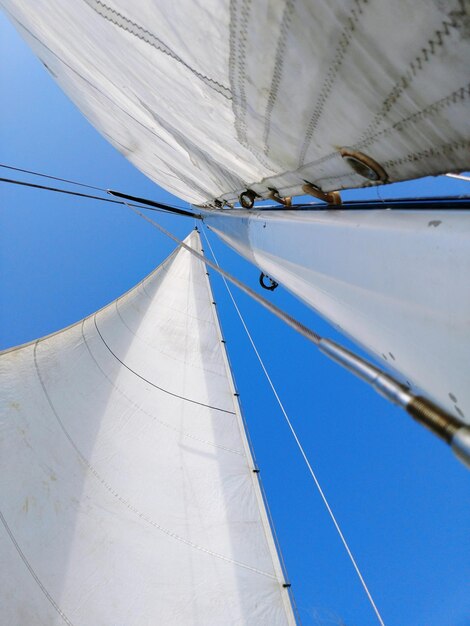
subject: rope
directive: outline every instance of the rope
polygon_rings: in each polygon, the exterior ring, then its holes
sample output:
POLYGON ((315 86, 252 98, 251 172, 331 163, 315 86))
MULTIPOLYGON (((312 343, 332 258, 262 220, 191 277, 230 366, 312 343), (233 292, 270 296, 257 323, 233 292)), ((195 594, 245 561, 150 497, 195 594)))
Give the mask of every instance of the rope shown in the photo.
POLYGON ((202 261, 246 293, 257 302, 317 346, 322 338, 318 334, 263 297, 238 279, 227 272, 186 244, 153 220, 141 212, 134 206, 124 201, 128 208, 141 217, 154 227, 188 251, 197 258, 202 261))
MULTIPOLYGON (((263 371, 297 445, 311 475, 324 504, 340 538, 365 592, 381 626, 385 625, 352 553, 321 486, 295 430, 291 422, 258 350, 237 304, 230 288, 223 274, 222 279, 235 309, 263 371)), ((212 256, 216 264, 220 268, 217 258, 205 231, 203 231, 204 236, 212 256)))
POLYGON ((11 166, 3 164, 0 164, 0 167, 19 172, 26 173, 36 176, 68 183, 79 186, 99 191, 106 192, 106 190, 102 188, 78 182, 67 179, 62 178, 49 175, 25 169, 11 166))
MULTIPOLYGON (((0 177, 0 182, 38 189, 63 194, 91 199, 109 203, 131 206, 138 206, 119 200, 103 197, 62 189, 54 187, 41 185, 33 183, 0 177)), ((145 207, 149 210, 166 213, 168 212, 190 217, 194 217, 194 214, 172 206, 159 203, 154 203, 136 197, 136 200, 147 204, 151 203, 152 206, 145 207)), ((120 193, 103 190, 112 195, 120 197, 120 193)), ((133 197, 121 194, 128 198, 133 197)))

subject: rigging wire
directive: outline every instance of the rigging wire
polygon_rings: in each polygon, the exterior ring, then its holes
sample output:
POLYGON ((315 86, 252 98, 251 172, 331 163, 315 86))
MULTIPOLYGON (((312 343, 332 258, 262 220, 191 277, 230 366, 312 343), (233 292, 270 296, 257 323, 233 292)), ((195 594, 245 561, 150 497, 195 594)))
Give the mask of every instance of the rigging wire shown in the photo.
POLYGON ((99 191, 106 192, 106 189, 95 186, 74 181, 34 171, 30 170, 7 165, 5 164, 0 164, 0 167, 11 170, 30 174, 36 176, 68 183, 79 186, 99 191))
POLYGON ((321 338, 318 334, 294 318, 235 277, 215 264, 179 239, 159 224, 143 213, 139 209, 141 208, 124 201, 123 203, 132 211, 145 220, 155 228, 177 243, 180 246, 187 250, 196 257, 211 267, 217 272, 226 278, 230 281, 269 311, 303 336, 315 344, 320 344, 321 338))
MULTIPOLYGON (((384 626, 384 623, 350 548, 345 537, 333 512, 312 466, 303 447, 273 383, 262 358, 257 348, 231 290, 224 276, 222 275, 223 282, 251 345, 263 371, 267 381, 273 393, 300 452, 330 517, 359 579, 364 590, 381 626, 384 626)), ((220 269, 220 266, 205 230, 202 231, 214 261, 220 269)))
POLYGON ((63 194, 99 200, 110 203, 122 204, 122 202, 108 198, 104 198, 97 196, 53 187, 27 182, 11 179, 0 177, 0 182, 24 186, 37 189, 50 191, 63 194))
POLYGON ((444 410, 426 397, 417 394, 374 364, 337 343, 321 336, 263 297, 234 276, 227 272, 186 244, 138 209, 143 208, 124 202, 130 209, 183 248, 241 289, 253 299, 311 342, 328 357, 370 385, 374 390, 392 403, 401 407, 416 421, 427 428, 450 446, 459 461, 470 467, 470 449, 467 442, 470 430, 465 422, 444 410))
MULTIPOLYGON (((115 204, 145 208, 138 205, 134 204, 130 204, 122 200, 113 199, 69 190, 22 181, 0 177, 0 182, 22 186, 74 196, 87 198, 115 204)), ((146 208, 149 210, 166 213, 170 212, 176 214, 199 219, 198 215, 173 206, 155 202, 123 194, 119 192, 111 192, 108 190, 102 190, 108 193, 120 197, 135 199, 139 202, 147 204, 146 208)))

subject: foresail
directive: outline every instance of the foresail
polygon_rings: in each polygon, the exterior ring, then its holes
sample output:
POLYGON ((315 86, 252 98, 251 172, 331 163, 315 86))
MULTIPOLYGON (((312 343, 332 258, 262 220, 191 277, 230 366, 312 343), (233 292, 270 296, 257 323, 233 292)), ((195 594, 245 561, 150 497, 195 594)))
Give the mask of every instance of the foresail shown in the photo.
POLYGON ((0 0, 18 29, 67 94, 103 135, 149 177, 182 199, 198 204, 237 200, 239 193, 249 188, 266 198, 273 187, 281 196, 300 195, 306 181, 327 191, 371 184, 359 165, 343 151, 363 153, 380 165, 382 179, 396 181, 470 168, 470 87, 468 75, 470 2, 461 0, 451 2, 338 0, 310 0, 262 2, 208 0, 204 2, 163 0, 87 0, 65 3, 58 0, 0 0))
MULTIPOLYGON (((0 453, 1 512, 0 517, 0 597, 2 625, 59 624, 117 626, 160 624, 167 626, 206 625, 294 626, 295 622, 241 418, 204 264, 181 247, 135 288, 100 311, 66 330, 0 355, 2 406, 0 453)), ((200 249, 200 238, 195 231, 185 242, 200 249)))

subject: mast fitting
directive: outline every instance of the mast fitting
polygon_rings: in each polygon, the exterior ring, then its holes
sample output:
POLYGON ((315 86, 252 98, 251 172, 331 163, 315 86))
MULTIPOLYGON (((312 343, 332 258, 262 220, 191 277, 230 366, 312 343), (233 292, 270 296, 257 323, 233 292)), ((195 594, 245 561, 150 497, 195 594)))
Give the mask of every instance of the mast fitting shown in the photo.
POLYGON ((292 205, 292 199, 290 196, 286 197, 281 197, 277 189, 273 188, 268 188, 269 192, 268 197, 274 201, 279 203, 287 207, 291 207, 292 205))
POLYGON ((265 274, 262 271, 259 278, 259 282, 262 288, 270 291, 274 291, 278 286, 278 283, 270 277, 265 274), (269 285, 264 281, 265 277, 268 281, 270 281, 269 285))
POLYGON ((423 425, 440 438, 450 445, 456 457, 464 464, 470 468, 470 427, 462 421, 448 413, 425 398, 415 395, 408 389, 389 375, 365 360, 334 342, 321 338, 318 344, 319 349, 332 359, 369 384, 380 394, 395 404, 401 407, 418 422, 423 425))
POLYGON ((317 186, 305 180, 302 189, 305 194, 310 195, 323 201, 331 205, 340 205, 342 202, 340 194, 338 191, 324 192, 317 186))
POLYGON ((250 189, 247 189, 239 195, 239 201, 242 207, 246 209, 250 209, 253 208, 256 198, 260 197, 256 192, 250 189))

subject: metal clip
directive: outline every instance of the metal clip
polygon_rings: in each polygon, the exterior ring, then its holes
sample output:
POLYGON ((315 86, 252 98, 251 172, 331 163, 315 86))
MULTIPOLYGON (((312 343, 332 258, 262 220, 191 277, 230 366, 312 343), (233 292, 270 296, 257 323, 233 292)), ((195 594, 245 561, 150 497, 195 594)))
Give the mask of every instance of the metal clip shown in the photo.
POLYGON ((278 191, 274 188, 269 188, 268 187, 269 191, 268 197, 276 202, 277 202, 287 207, 291 207, 292 205, 292 198, 290 197, 281 197, 278 191))
POLYGON ((338 191, 327 192, 323 192, 320 188, 313 184, 307 181, 306 180, 302 187, 303 193, 310 195, 319 199, 331 205, 340 205, 342 202, 340 194, 338 191))
POLYGON ((273 291, 278 287, 278 283, 264 273, 261 273, 259 278, 259 282, 262 288, 267 289, 265 290, 273 291), (270 280, 270 284, 266 284, 264 281, 265 277, 269 282, 270 280))
POLYGON ((246 209, 250 209, 253 208, 256 198, 260 197, 256 192, 250 189, 247 189, 239 195, 239 201, 242 207, 246 209))

